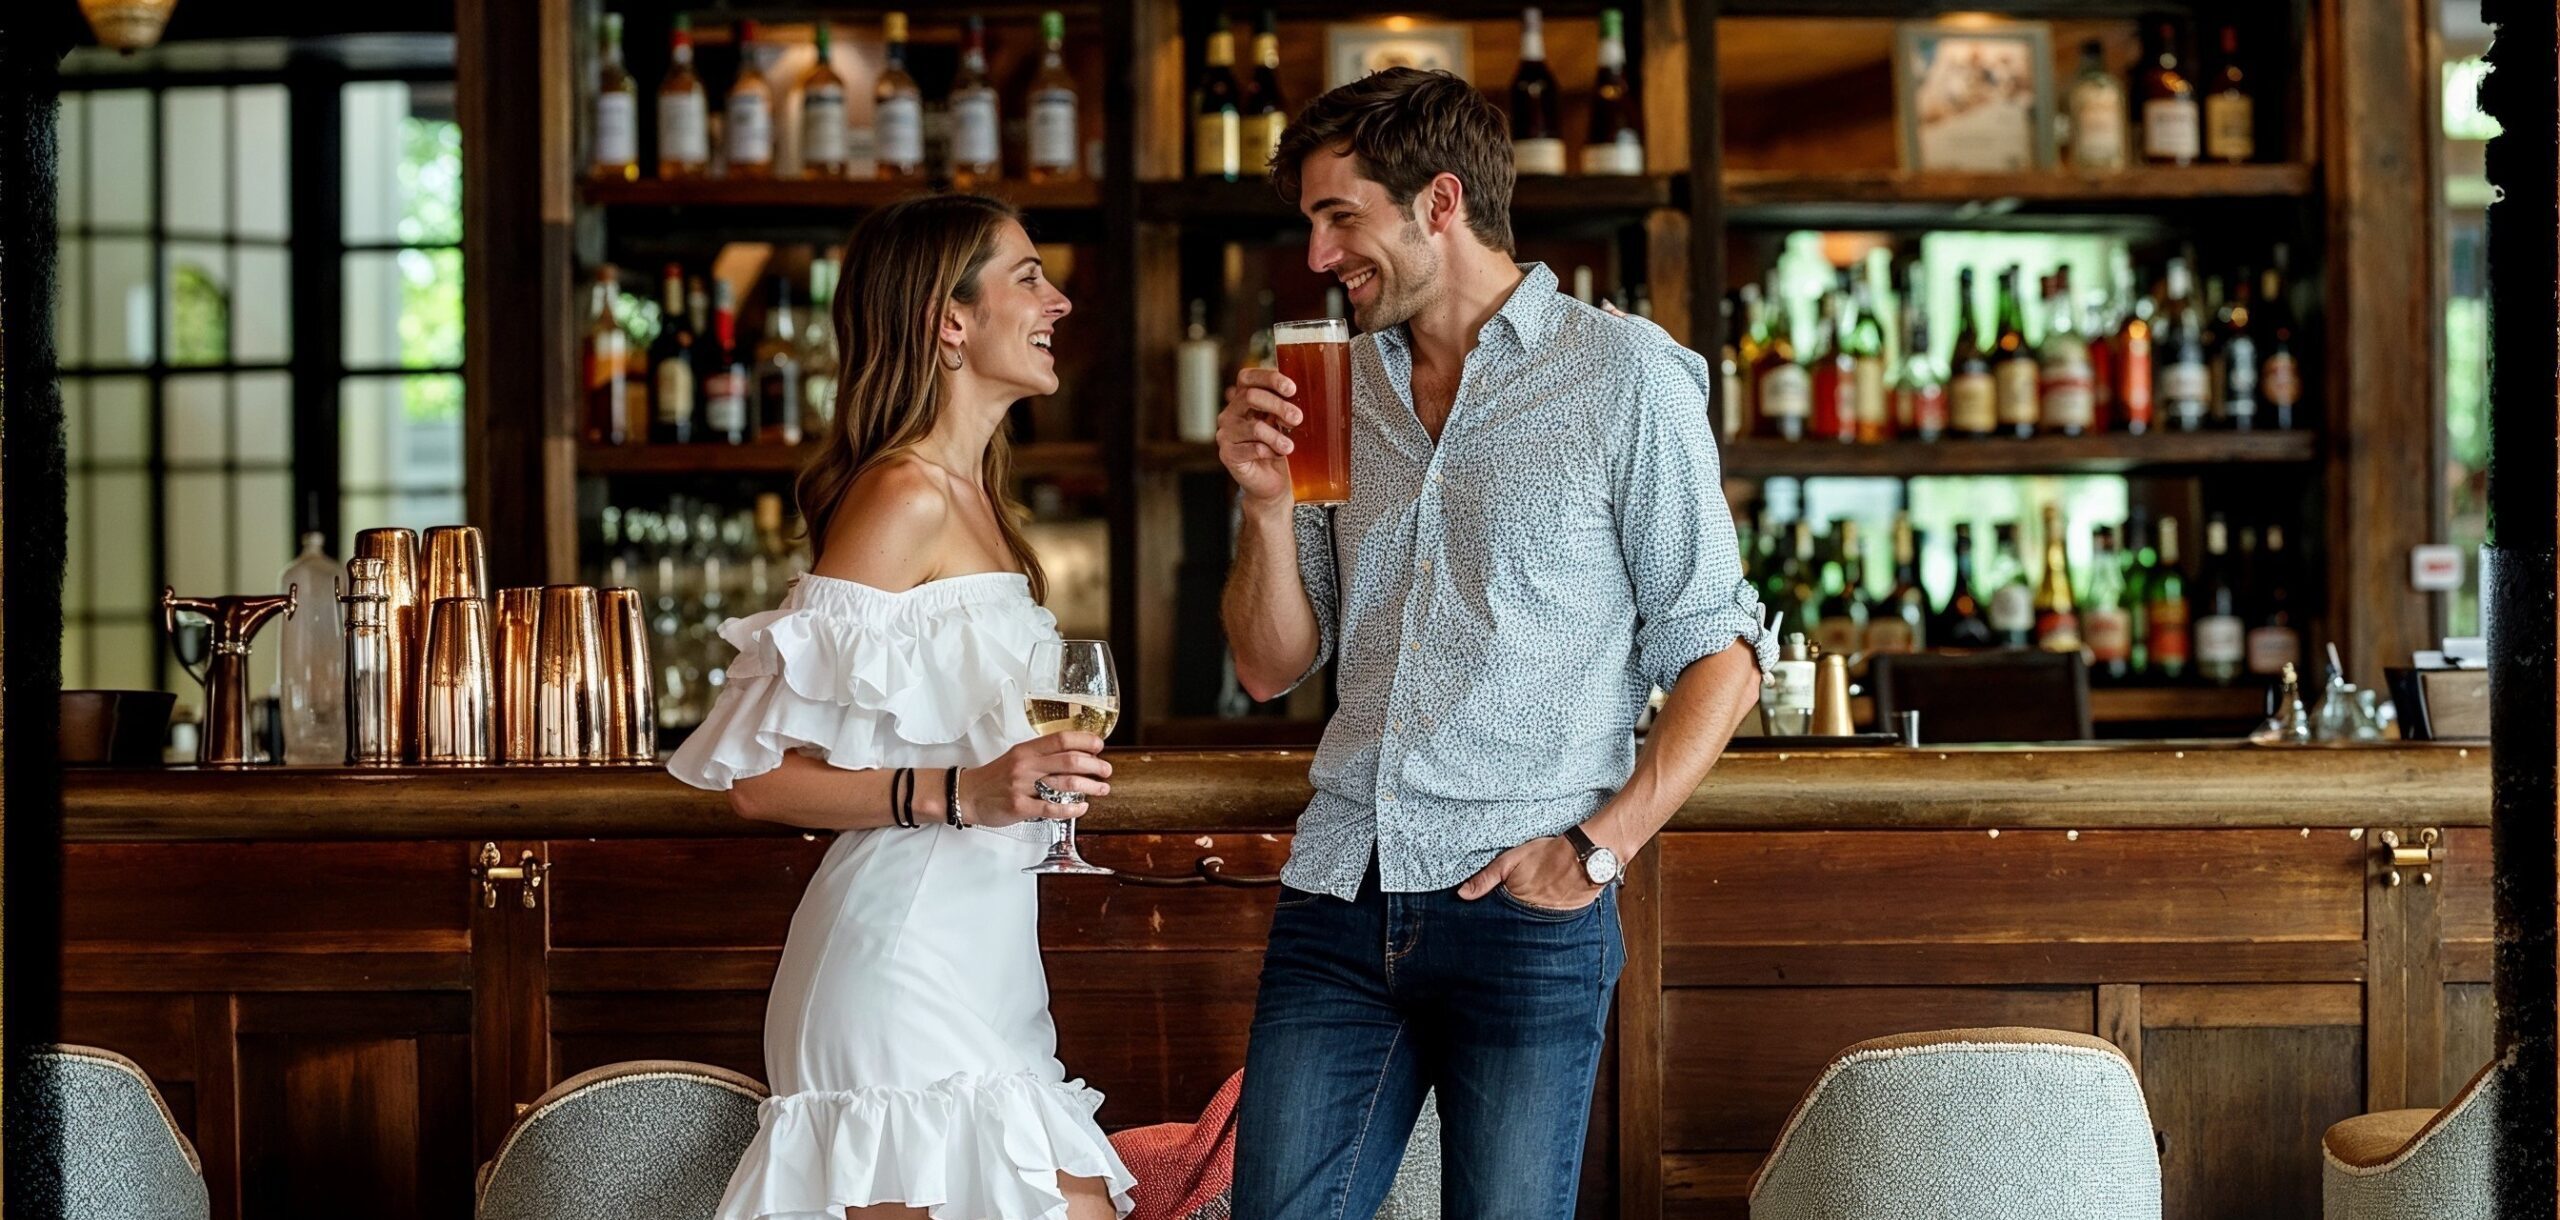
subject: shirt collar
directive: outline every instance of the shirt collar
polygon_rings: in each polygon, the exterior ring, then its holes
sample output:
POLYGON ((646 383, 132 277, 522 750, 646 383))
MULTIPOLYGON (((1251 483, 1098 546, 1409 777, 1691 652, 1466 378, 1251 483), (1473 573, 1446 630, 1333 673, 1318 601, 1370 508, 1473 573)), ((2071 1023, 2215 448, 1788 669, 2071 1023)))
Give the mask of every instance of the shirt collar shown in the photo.
MULTIPOLYGON (((1496 315, 1479 334, 1480 343, 1501 328, 1523 352, 1535 350, 1550 337, 1558 324, 1563 305, 1558 290, 1559 281, 1553 271, 1542 262, 1515 264, 1524 276, 1496 315)), ((1382 339, 1409 353, 1412 340, 1407 326, 1399 325, 1381 334, 1382 339)))

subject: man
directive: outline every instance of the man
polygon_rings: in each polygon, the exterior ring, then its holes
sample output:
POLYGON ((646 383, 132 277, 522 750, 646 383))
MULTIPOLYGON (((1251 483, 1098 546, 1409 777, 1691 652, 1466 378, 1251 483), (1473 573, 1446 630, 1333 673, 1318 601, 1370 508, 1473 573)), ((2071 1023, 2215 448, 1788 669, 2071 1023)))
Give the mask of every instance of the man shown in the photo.
POLYGON ((1624 959, 1612 882, 1703 778, 1753 701, 1771 649, 1740 565, 1709 426, 1704 364, 1649 323, 1611 316, 1561 296, 1547 267, 1515 264, 1507 209, 1515 175, 1503 118, 1471 85, 1449 75, 1398 68, 1319 97, 1288 130, 1272 163, 1277 184, 1313 224, 1308 265, 1341 281, 1354 312, 1352 498, 1338 510, 1294 510, 1285 460, 1295 387, 1268 369, 1241 372, 1219 421, 1220 456, 1240 487, 1242 529, 1222 612, 1242 685, 1257 699, 1276 698, 1336 657, 1340 699, 1311 771, 1317 794, 1300 821, 1263 969, 1240 1106, 1235 1201, 1239 1220, 1365 1219, 1387 1192, 1427 1088, 1443 1116, 1445 1214, 1470 1220, 1570 1216, 1611 992, 1624 959), (1632 724, 1652 685, 1670 693, 1639 756, 1632 724))

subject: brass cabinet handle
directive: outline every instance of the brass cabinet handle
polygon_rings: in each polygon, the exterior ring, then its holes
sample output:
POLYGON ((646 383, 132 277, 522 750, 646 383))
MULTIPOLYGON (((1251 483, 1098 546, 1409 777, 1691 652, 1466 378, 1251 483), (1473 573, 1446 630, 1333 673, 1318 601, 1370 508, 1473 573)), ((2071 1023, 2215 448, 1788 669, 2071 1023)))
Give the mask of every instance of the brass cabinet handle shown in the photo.
POLYGON ((539 860, 533 851, 524 849, 516 865, 503 865, 503 855, 495 842, 484 842, 472 871, 480 883, 483 908, 494 908, 497 904, 497 883, 501 881, 519 881, 522 906, 527 909, 538 909, 539 895, 550 866, 548 862, 539 860))
POLYGON ((2403 870, 2411 869, 2418 870, 2417 884, 2430 887, 2435 879, 2434 869, 2447 858, 2441 829, 2429 827, 2417 831, 2417 845, 2404 845, 2397 830, 2385 829, 2379 833, 2378 841, 2387 858, 2388 867, 2383 874, 2382 881, 2386 887, 2397 887, 2403 883, 2403 870))

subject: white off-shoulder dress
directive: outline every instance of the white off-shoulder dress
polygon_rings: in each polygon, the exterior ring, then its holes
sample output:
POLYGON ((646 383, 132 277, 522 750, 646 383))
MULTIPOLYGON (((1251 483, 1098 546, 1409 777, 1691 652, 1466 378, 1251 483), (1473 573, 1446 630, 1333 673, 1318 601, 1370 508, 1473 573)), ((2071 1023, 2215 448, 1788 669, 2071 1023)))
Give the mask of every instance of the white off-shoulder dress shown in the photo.
MULTIPOLYGON (((1066 1212, 1057 1174, 1104 1179, 1124 1215, 1134 1181, 1093 1118, 1102 1096, 1067 1076, 1058 1058, 1037 936, 1037 878, 1021 871, 1041 858, 1053 831, 1043 822, 1004 828, 888 828, 839 834, 797 907, 769 1000, 764 1048, 771 1096, 717 1214, 723 1220, 840 1220, 846 1207, 892 1202, 925 1208, 935 1220, 1053 1220, 1066 1212)), ((668 764, 677 779, 716 790, 775 768, 790 749, 848 768, 977 766, 1031 735, 1021 689, 1033 643, 1057 637, 1053 616, 1032 600, 1023 576, 993 573, 938 580, 899 594, 812 574, 799 579, 779 609, 726 622, 720 635, 739 651, 718 704, 668 764)))

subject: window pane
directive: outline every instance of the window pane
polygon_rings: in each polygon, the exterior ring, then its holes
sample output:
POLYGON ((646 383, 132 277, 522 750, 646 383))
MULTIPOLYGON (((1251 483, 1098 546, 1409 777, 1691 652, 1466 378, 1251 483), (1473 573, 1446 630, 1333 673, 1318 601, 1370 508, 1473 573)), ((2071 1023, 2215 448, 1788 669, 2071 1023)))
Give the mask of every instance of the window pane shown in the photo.
POLYGON ((227 252, 222 246, 193 243, 171 243, 167 248, 165 290, 167 294, 165 348, 171 365, 194 365, 227 363, 230 357, 231 282, 227 252))
POLYGON ((90 682, 86 663, 89 633, 73 621, 67 619, 61 641, 61 679, 64 690, 95 689, 90 682))
POLYGON ((184 88, 168 90, 162 97, 162 186, 164 223, 169 232, 214 235, 226 232, 229 226, 227 187, 228 120, 227 91, 219 88, 184 88))
POLYGON ((444 243, 460 241, 460 142, 449 83, 370 82, 347 85, 342 93, 344 236, 351 243, 444 243))
POLYGON ((65 461, 68 469, 76 472, 84 467, 89 445, 87 434, 90 421, 86 403, 87 387, 85 382, 74 376, 59 379, 58 386, 61 395, 64 427, 65 461))
POLYGON ((233 169, 235 190, 234 231, 244 236, 282 239, 288 235, 287 165, 288 95, 284 85, 247 86, 233 90, 233 169))
POLYGON ((459 488, 462 484, 461 379, 451 374, 402 377, 351 377, 341 387, 341 486, 358 491, 459 488))
POLYGON ((291 408, 292 376, 282 373, 241 374, 233 379, 234 415, 233 450, 238 460, 245 463, 260 462, 290 463, 294 453, 291 408))
MULTIPOLYGON (((157 623, 105 623, 93 628, 92 649, 96 663, 90 678, 101 689, 170 689, 161 685, 154 674, 160 650, 166 646, 157 623)), ((180 690, 180 702, 201 707, 202 694, 192 681, 178 673, 174 660, 170 663, 171 677, 180 690)))
POLYGON ((87 118, 90 176, 87 186, 90 203, 90 222, 96 226, 118 225, 139 228, 150 224, 152 198, 150 156, 153 117, 149 93, 137 90, 90 93, 87 118))
POLYGON ((55 304, 55 348, 61 367, 75 368, 86 365, 84 345, 80 341, 79 329, 87 315, 86 273, 84 269, 88 243, 73 238, 59 242, 56 273, 59 292, 55 304))
POLYGON ((75 544, 88 548, 95 597, 93 609, 141 612, 155 604, 156 589, 152 586, 150 513, 152 504, 148 475, 135 472, 110 472, 92 477, 88 505, 90 532, 75 544))
POLYGON ((61 94, 56 119, 57 154, 57 221, 63 229, 73 229, 85 222, 86 176, 82 171, 87 147, 85 94, 73 92, 61 94))
POLYGON ((458 249, 437 249, 344 255, 343 270, 345 361, 353 368, 455 366, 462 360, 462 260, 458 249))
POLYGON ((67 618, 84 614, 89 610, 89 557, 87 523, 89 515, 87 501, 94 476, 82 473, 75 467, 68 479, 66 499, 66 560, 63 578, 63 613, 67 618))
POLYGON ((242 363, 280 363, 291 357, 290 317, 291 307, 287 251, 277 247, 244 246, 237 249, 237 288, 233 295, 234 304, 233 359, 242 363))
POLYGON ((237 554, 232 588, 244 592, 281 592, 280 574, 296 553, 291 503, 291 477, 289 471, 271 470, 241 474, 234 482, 234 548, 237 554))
POLYGON ((126 376, 87 379, 87 406, 90 416, 88 444, 90 460, 95 463, 138 463, 148 459, 148 384, 143 378, 126 376))
POLYGON ((87 355, 91 363, 103 365, 138 365, 151 363, 154 355, 154 274, 149 243, 140 240, 110 239, 91 243, 88 287, 86 293, 88 312, 87 355))
POLYGON ((386 525, 390 512, 388 495, 352 492, 341 495, 340 516, 341 533, 334 554, 340 556, 353 555, 356 534, 362 530, 386 525))
POLYGON ((224 474, 172 472, 164 481, 165 560, 169 582, 181 596, 211 596, 237 592, 230 587, 226 559, 231 532, 227 517, 227 478, 224 474))
POLYGON ((229 456, 225 378, 218 374, 171 375, 163 384, 163 455, 169 464, 220 464, 229 456))

